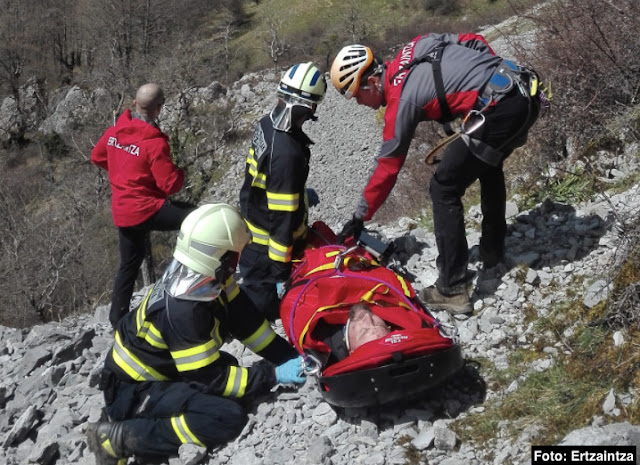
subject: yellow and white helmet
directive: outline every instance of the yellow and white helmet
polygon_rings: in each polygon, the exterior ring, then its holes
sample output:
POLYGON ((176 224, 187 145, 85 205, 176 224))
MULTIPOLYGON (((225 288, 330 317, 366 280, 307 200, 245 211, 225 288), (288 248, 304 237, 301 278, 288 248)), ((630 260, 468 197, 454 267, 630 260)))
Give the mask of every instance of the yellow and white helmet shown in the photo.
POLYGON ((324 74, 311 62, 295 64, 285 72, 280 81, 277 92, 278 103, 271 113, 271 119, 275 129, 286 132, 290 131, 294 123, 313 117, 318 103, 324 98, 327 86, 324 74))
POLYGON ((295 96, 312 103, 317 103, 321 101, 325 94, 327 85, 324 75, 320 71, 311 61, 306 63, 300 63, 293 66, 286 71, 282 77, 279 85, 278 92, 295 96))
POLYGON ((201 206, 189 214, 182 223, 173 255, 174 259, 165 273, 162 279, 169 294, 177 298, 204 301, 213 300, 220 294, 222 285, 235 272, 240 252, 249 240, 250 236, 246 224, 237 209, 227 204, 208 204, 201 206))
POLYGON ((369 47, 357 44, 344 46, 337 55, 332 64, 330 74, 331 80, 336 89, 349 100, 357 92, 365 72, 374 62, 374 55, 369 47))

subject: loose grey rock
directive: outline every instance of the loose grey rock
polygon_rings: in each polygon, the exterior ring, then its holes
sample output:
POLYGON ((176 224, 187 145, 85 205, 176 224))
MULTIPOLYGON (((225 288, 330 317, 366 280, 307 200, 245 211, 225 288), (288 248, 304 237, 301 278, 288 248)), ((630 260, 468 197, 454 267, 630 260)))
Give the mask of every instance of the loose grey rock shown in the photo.
POLYGON ((584 298, 583 303, 586 308, 592 308, 603 301, 608 297, 610 286, 606 281, 602 280, 598 280, 591 285, 587 290, 584 298))
POLYGON ((307 459, 312 463, 322 464, 332 455, 334 450, 331 441, 325 436, 321 436, 313 441, 311 443, 306 453, 307 459))
POLYGON ((9 447, 24 440, 29 434, 38 420, 39 413, 33 405, 29 405, 25 411, 22 414, 3 442, 3 447, 9 447))
POLYGON ((328 403, 323 403, 318 405, 313 412, 312 417, 315 422, 323 426, 328 427, 332 425, 336 422, 337 418, 337 414, 328 403))
POLYGON ((207 454, 206 448, 201 447, 194 444, 183 444, 179 449, 179 456, 180 460, 183 465, 197 465, 207 454))
POLYGON ((457 438, 456 434, 447 427, 443 425, 435 425, 433 430, 434 438, 434 446, 438 449, 446 451, 450 451, 454 449, 457 442, 457 438))
POLYGON ((431 446, 434 442, 435 436, 434 428, 430 427, 420 432, 417 437, 414 438, 410 443, 419 450, 424 450, 431 446))

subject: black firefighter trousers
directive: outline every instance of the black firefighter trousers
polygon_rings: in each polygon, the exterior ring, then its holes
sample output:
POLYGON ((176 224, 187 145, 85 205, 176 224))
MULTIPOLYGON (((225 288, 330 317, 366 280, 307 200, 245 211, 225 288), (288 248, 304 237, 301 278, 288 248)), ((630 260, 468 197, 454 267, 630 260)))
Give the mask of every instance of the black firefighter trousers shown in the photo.
POLYGON ((480 185, 482 219, 480 253, 486 267, 494 266, 504 257, 504 243, 507 229, 505 216, 506 202, 506 192, 502 161, 512 153, 514 149, 524 144, 530 127, 537 118, 539 107, 538 98, 533 98, 531 103, 515 89, 496 105, 485 112, 485 124, 473 135, 494 148, 500 148, 505 158, 496 166, 492 166, 476 157, 460 137, 446 148, 438 167, 431 180, 430 192, 433 208, 435 238, 439 254, 436 262, 439 272, 436 288, 444 295, 452 295, 466 292, 466 274, 468 262, 468 245, 465 232, 462 198, 466 190, 477 179, 480 185))
POLYGON ((131 227, 118 227, 119 239, 120 265, 114 283, 109 319, 114 329, 119 321, 129 311, 129 307, 139 269, 144 259, 145 253, 145 244, 149 239, 149 231, 175 231, 180 229, 182 221, 197 207, 192 204, 184 202, 166 200, 160 209, 148 219, 139 225, 131 227))
POLYGON ((268 248, 262 245, 250 243, 242 251, 239 261, 239 269, 242 280, 240 286, 248 296, 260 313, 270 321, 274 321, 280 317, 279 311, 280 299, 278 298, 276 286, 277 278, 273 275, 272 266, 272 262, 268 255, 268 248))
POLYGON ((179 381, 171 382, 125 382, 119 380, 106 369, 102 377, 102 387, 110 420, 122 422, 125 449, 123 453, 128 457, 135 455, 142 458, 152 459, 176 456, 181 445, 187 443, 197 444, 210 449, 226 443, 239 435, 247 421, 247 417, 243 407, 233 400, 203 393, 193 384, 179 381))

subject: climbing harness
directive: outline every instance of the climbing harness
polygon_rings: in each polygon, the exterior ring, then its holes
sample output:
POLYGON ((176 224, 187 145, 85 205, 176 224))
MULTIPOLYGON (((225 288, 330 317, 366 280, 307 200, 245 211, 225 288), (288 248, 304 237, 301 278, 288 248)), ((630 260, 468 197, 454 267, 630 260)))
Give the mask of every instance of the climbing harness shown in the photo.
MULTIPOLYGON (((519 66, 508 60, 503 60, 502 64, 498 67, 479 96, 480 109, 471 109, 463 119, 459 131, 451 132, 445 127, 448 137, 443 140, 430 151, 425 158, 425 164, 430 165, 437 163, 436 154, 458 138, 462 138, 465 143, 469 148, 474 147, 474 154, 487 163, 496 167, 503 158, 502 149, 522 135, 522 133, 529 125, 532 113, 532 99, 542 94, 541 90, 545 88, 539 84, 538 75, 534 70, 519 66), (471 134, 480 128, 485 122, 484 112, 493 104, 497 103, 514 89, 517 86, 518 92, 528 101, 528 113, 525 121, 519 130, 497 148, 492 147, 478 139, 472 137, 471 134)), ((443 81, 439 66, 434 68, 434 81, 438 90, 438 80, 443 81)), ((439 101, 444 100, 446 105, 445 97, 439 95, 439 101)), ((446 113, 450 115, 447 107, 446 113)), ((440 103, 441 109, 444 104, 440 103)))

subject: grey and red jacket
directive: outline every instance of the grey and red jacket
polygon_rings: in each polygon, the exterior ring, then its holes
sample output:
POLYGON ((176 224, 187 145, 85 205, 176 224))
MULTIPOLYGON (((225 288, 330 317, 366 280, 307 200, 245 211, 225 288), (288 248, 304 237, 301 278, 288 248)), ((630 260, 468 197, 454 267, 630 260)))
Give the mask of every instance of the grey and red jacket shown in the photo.
POLYGON ((371 176, 356 210, 354 216, 365 221, 370 220, 386 199, 394 186, 399 172, 403 165, 417 125, 422 121, 442 121, 443 115, 438 100, 431 62, 427 61, 411 66, 412 61, 427 55, 443 43, 447 44, 442 53, 441 68, 446 100, 453 117, 463 116, 478 106, 480 94, 504 59, 497 56, 482 36, 474 34, 437 34, 433 33, 417 37, 403 47, 394 60, 386 63, 382 77, 384 98, 386 105, 382 146, 371 176))
POLYGON ((108 171, 112 194, 112 212, 114 223, 117 227, 128 227, 138 225, 146 220, 159 210, 169 195, 176 193, 183 187, 184 171, 173 164, 167 137, 160 129, 147 122, 132 116, 128 108, 118 119, 115 126, 108 129, 93 148, 91 155, 91 162, 108 171))

